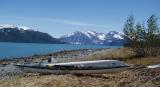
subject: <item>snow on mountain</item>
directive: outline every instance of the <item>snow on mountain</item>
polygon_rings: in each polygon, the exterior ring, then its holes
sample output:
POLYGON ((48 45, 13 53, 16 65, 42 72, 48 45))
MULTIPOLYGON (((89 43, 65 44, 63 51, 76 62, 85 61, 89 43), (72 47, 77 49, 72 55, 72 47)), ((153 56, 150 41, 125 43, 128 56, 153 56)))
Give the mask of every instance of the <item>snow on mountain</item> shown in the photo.
POLYGON ((17 27, 20 29, 27 30, 31 29, 32 28, 24 27, 17 27))
POLYGON ((13 29, 26 30, 31 30, 31 28, 25 27, 17 26, 10 24, 2 24, 4 25, 0 25, 0 29, 9 29, 7 28, 13 29))
POLYGON ((92 36, 96 36, 96 32, 90 31, 86 31, 88 32, 82 32, 90 38, 92 38, 92 36))
POLYGON ((120 35, 116 34, 112 37, 119 39, 123 39, 120 35))
POLYGON ((96 32, 90 31, 85 32, 75 31, 75 32, 62 36, 63 37, 70 37, 74 35, 84 35, 88 37, 89 38, 93 37, 91 36, 96 36, 96 32))
POLYGON ((84 33, 87 37, 91 38, 91 36, 88 32, 84 32, 84 33))
POLYGON ((90 31, 84 32, 77 31, 75 32, 74 32, 70 34, 65 35, 60 38, 62 41, 67 42, 73 44, 97 44, 98 42, 96 36, 95 38, 96 33, 90 31))
POLYGON ((67 42, 73 44, 90 44, 88 45, 92 44, 90 45, 99 44, 104 44, 102 45, 108 44, 106 45, 110 44, 113 45, 111 44, 118 45, 118 44, 122 45, 123 39, 123 34, 119 33, 121 32, 111 31, 107 33, 98 33, 93 31, 89 31, 85 32, 76 31, 76 32, 69 34, 66 35, 60 38, 62 41, 67 42))
POLYGON ((111 31, 107 33, 106 37, 117 39, 123 39, 122 35, 123 36, 124 35, 119 32, 113 31, 111 31))
POLYGON ((99 33, 98 38, 101 40, 105 40, 105 34, 103 33, 99 33))
POLYGON ((92 35, 95 36, 96 34, 96 32, 91 31, 87 31, 87 33, 92 35))
POLYGON ((7 28, 17 28, 13 25, 9 24, 4 24, 6 25, 0 25, 0 29, 7 28))

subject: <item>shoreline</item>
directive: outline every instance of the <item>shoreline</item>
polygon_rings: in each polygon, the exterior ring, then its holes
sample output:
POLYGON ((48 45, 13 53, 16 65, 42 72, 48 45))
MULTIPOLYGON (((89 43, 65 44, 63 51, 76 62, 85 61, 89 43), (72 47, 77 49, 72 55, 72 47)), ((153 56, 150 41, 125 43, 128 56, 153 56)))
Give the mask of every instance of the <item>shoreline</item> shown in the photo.
MULTIPOLYGON (((64 87, 68 86, 73 87, 77 86, 82 87, 80 86, 89 87, 98 87, 96 86, 105 87, 113 87, 111 86, 120 87, 129 87, 127 86, 134 87, 138 87, 142 86, 149 87, 159 87, 160 81, 159 74, 160 76, 160 68, 153 68, 151 69, 146 67, 142 65, 133 66, 133 68, 130 68, 124 71, 118 73, 104 74, 90 74, 84 75, 86 74, 81 75, 67 74, 61 75, 56 75, 52 74, 44 75, 37 73, 27 73, 23 72, 16 68, 13 64, 22 63, 32 63, 37 62, 53 57, 59 59, 75 59, 90 55, 91 55, 97 58, 98 57, 93 54, 103 54, 104 51, 108 53, 108 51, 116 51, 120 49, 81 49, 79 50, 61 51, 44 55, 36 55, 31 57, 27 57, 8 60, 0 60, 0 64, 4 63, 8 65, 1 65, 0 68, 0 86, 5 87, 11 87, 15 86, 20 87, 24 86, 28 87, 32 87, 36 86, 41 87, 53 87, 51 86, 58 87, 64 87)), ((102 57, 102 55, 98 55, 101 57, 102 57)), ((112 55, 116 55, 115 53, 112 55)), ((127 53, 125 52, 124 52, 125 54, 127 53)))
POLYGON ((82 49, 70 50, 66 50, 54 52, 46 54, 38 54, 40 55, 35 54, 32 56, 24 57, 8 58, 4 59, 6 58, 0 59, 0 64, 4 65, 8 64, 12 64, 23 63, 21 64, 26 63, 37 63, 48 59, 49 58, 62 59, 60 60, 66 59, 77 58, 81 58, 79 57, 90 55, 97 52, 104 51, 102 50, 115 49, 113 48, 100 48, 96 49, 82 49))
MULTIPOLYGON (((48 60, 48 58, 54 58, 58 60, 60 62, 67 62, 64 60, 76 59, 80 58, 84 56, 91 55, 95 53, 100 52, 104 50, 108 50, 109 48, 103 48, 99 49, 85 49, 71 50, 67 50, 56 52, 51 53, 43 55, 36 55, 29 57, 24 57, 9 59, 0 59, 0 80, 4 80, 12 78, 14 78, 14 76, 22 76, 23 78, 23 75, 30 75, 27 73, 25 73, 21 71, 14 66, 14 64, 24 64, 31 63, 29 64, 34 63, 38 63, 42 61, 48 60)), ((34 73, 30 74, 33 75, 34 75, 34 73)))

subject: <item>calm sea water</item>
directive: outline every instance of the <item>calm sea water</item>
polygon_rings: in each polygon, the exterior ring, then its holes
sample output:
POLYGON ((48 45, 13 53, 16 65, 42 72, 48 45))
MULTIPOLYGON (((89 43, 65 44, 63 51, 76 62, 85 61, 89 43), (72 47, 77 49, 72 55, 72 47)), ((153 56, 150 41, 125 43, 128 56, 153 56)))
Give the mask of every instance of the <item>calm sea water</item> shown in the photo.
POLYGON ((76 45, 60 44, 39 44, 35 43, 37 44, 33 43, 6 43, 0 42, 0 59, 9 58, 23 57, 27 56, 31 56, 37 54, 45 54, 49 53, 54 52, 65 50, 81 49, 91 48, 95 49, 94 48, 96 49, 97 48, 118 48, 118 46, 109 46, 93 45, 76 45))

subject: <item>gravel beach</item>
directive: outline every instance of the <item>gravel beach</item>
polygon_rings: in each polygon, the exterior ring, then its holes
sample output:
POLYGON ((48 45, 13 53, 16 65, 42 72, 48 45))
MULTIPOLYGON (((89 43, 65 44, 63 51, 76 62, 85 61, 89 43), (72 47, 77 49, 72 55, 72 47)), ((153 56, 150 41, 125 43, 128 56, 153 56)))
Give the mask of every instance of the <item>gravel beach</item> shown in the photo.
POLYGON ((70 74, 62 75, 56 75, 52 74, 48 75, 43 75, 36 73, 25 73, 21 71, 14 66, 14 64, 20 64, 33 63, 37 63, 48 59, 49 58, 54 58, 58 60, 58 62, 67 62, 63 60, 75 59, 75 60, 84 56, 91 55, 98 53, 100 53, 107 50, 107 52, 110 50, 114 50, 112 49, 85 49, 81 50, 63 51, 60 52, 52 53, 44 55, 35 55, 31 57, 25 57, 21 58, 9 59, 0 60, 0 87, 67 87, 65 86, 72 87, 160 87, 160 68, 149 69, 142 65, 136 65, 131 68, 130 68, 127 70, 119 73, 109 74, 98 74, 78 75, 74 75, 70 74))
POLYGON ((0 68, 0 80, 10 79, 12 76, 18 75, 24 73, 18 69, 13 65, 1 65, 0 68))
POLYGON ((26 74, 28 73, 24 73, 15 67, 14 64, 19 64, 34 63, 38 63, 42 61, 48 60, 48 58, 55 58, 55 59, 59 61, 57 62, 65 62, 65 60, 71 59, 75 59, 76 61, 76 59, 81 57, 84 56, 93 54, 101 51, 105 50, 107 49, 83 49, 79 50, 75 50, 67 51, 62 51, 48 54, 44 55, 35 55, 31 57, 14 58, 12 59, 4 59, 0 60, 0 80, 3 80, 11 78, 16 75, 21 75, 26 74))

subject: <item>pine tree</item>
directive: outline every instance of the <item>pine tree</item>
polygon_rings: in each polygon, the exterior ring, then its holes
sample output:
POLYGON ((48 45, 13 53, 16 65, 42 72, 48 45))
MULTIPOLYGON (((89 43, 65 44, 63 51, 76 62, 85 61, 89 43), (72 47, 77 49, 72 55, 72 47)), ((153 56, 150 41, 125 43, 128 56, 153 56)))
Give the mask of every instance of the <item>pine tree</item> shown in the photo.
POLYGON ((145 56, 155 56, 160 55, 160 32, 159 34, 160 28, 158 26, 157 22, 158 18, 154 15, 152 15, 147 21, 147 28, 145 28, 145 26, 139 23, 135 26, 134 25, 134 20, 133 16, 129 16, 126 22, 125 23, 123 30, 124 34, 124 37, 126 41, 126 44, 124 46, 130 47, 134 49, 133 50, 138 54, 136 55, 140 57, 145 56))
POLYGON ((129 43, 132 43, 136 37, 135 33, 134 22, 134 18, 132 14, 131 16, 129 16, 125 24, 123 29, 124 35, 124 37, 127 43, 124 45, 128 46, 126 45, 132 45, 129 43))
POLYGON ((148 45, 153 46, 155 46, 160 45, 160 43, 158 44, 159 43, 155 43, 159 40, 159 36, 158 33, 159 35, 159 30, 157 22, 158 18, 154 15, 153 15, 148 19, 147 24, 148 22, 147 27, 148 25, 147 34, 147 38, 146 39, 148 43, 148 45))

